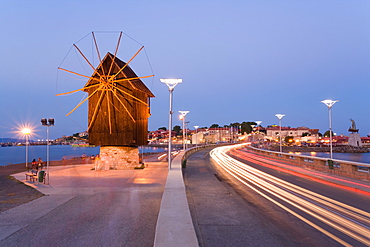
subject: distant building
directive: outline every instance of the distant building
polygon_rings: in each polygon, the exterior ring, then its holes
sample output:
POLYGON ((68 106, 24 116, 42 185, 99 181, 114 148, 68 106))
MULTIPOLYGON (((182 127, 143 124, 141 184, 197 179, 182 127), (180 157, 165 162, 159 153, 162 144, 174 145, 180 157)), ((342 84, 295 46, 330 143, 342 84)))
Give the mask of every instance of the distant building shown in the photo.
MULTIPOLYGON (((295 128, 287 127, 282 127, 281 130, 281 134, 282 138, 289 136, 293 137, 294 141, 297 142, 318 142, 319 138, 319 129, 311 129, 307 127, 300 127, 295 128)), ((278 126, 274 126, 272 127, 262 128, 264 129, 266 134, 265 139, 267 139, 271 141, 278 140, 280 135, 280 127, 278 126)))
POLYGON ((86 131, 82 132, 77 135, 82 138, 88 136, 88 132, 86 131))

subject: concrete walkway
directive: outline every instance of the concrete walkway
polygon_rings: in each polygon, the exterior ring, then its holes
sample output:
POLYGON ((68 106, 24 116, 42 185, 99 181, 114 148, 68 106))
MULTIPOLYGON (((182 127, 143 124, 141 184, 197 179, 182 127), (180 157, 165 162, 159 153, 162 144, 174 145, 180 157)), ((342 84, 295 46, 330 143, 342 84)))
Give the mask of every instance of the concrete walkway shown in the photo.
POLYGON ((25 180, 25 172, 12 175, 16 179, 32 186, 46 195, 30 202, 0 213, 0 246, 127 246, 137 246, 152 247, 154 242, 157 221, 168 172, 167 162, 148 163, 148 167, 142 170, 116 170, 94 171, 91 164, 64 166, 50 166, 50 186, 37 182, 33 183, 25 180))
POLYGON ((186 247, 192 247, 199 246, 189 209, 183 177, 182 173, 181 162, 183 154, 183 150, 172 162, 171 167, 168 174, 159 214, 156 228, 156 232, 154 246, 157 247, 179 246, 186 247))
MULTIPOLYGON (((84 225, 86 229, 93 227, 98 228, 104 227, 100 221, 111 224, 117 224, 119 229, 124 229, 128 232, 136 231, 140 232, 141 227, 146 233, 145 242, 139 236, 132 241, 132 234, 128 235, 116 232, 117 227, 108 230, 118 236, 103 236, 94 240, 88 237, 88 233, 80 229, 71 230, 87 243, 88 242, 94 246, 122 246, 126 245, 133 246, 185 246, 193 247, 199 246, 190 213, 182 174, 181 163, 183 151, 172 160, 172 169, 168 171, 167 162, 147 162, 150 166, 142 170, 121 170, 95 171, 91 170, 92 165, 50 166, 50 185, 37 182, 33 183, 25 180, 25 172, 11 175, 15 178, 38 190, 46 196, 40 198, 4 212, 0 214, 0 245, 14 246, 25 244, 32 244, 26 239, 32 239, 32 229, 40 231, 39 235, 48 235, 45 239, 37 243, 53 243, 57 246, 68 246, 68 241, 59 242, 60 238, 66 239, 72 234, 61 227, 54 227, 61 224, 59 215, 64 215, 61 220, 73 222, 73 215, 82 215, 81 218, 91 217, 96 218, 95 222, 78 222, 77 225, 84 225), (90 211, 96 210, 94 204, 104 203, 107 207, 101 216, 89 216, 84 210, 93 207, 90 211), (110 209, 118 212, 106 214, 110 209), (80 204, 73 204, 77 199, 80 204), (54 232, 59 235, 51 237, 54 232), (49 229, 53 229, 53 233, 49 233, 49 229), (38 222, 44 222, 40 226, 38 222), (115 204, 117 200, 120 204, 115 204)), ((78 241, 73 243, 78 245, 78 241)))

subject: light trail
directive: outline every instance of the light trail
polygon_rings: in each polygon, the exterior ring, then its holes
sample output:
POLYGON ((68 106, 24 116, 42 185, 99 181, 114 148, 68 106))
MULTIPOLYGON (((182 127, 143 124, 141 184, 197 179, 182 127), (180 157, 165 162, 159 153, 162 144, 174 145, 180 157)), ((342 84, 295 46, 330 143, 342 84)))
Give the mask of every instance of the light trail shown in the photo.
POLYGON ((370 213, 364 211, 308 190, 295 185, 263 172, 237 160, 231 157, 227 153, 232 149, 244 146, 242 145, 219 147, 211 151, 211 156, 214 161, 227 172, 241 182, 262 196, 298 218, 336 241, 345 246, 352 246, 352 244, 338 236, 338 231, 367 246, 370 246, 370 213), (307 218, 310 216, 321 222, 315 224, 307 218))
POLYGON ((357 188, 359 187, 370 188, 370 186, 353 182, 345 179, 322 174, 321 172, 320 176, 321 178, 314 177, 315 172, 297 166, 292 163, 284 162, 291 165, 286 165, 280 162, 278 162, 272 158, 268 157, 262 157, 249 151, 245 151, 244 149, 236 149, 234 150, 230 150, 229 153, 237 157, 254 163, 262 166, 286 173, 301 177, 307 178, 311 180, 317 181, 321 183, 358 193, 365 195, 370 196, 370 192, 357 188), (355 188, 339 184, 341 182, 345 182, 352 185, 356 186, 355 188), (328 178, 334 181, 330 182, 323 178, 328 178), (304 173, 301 172, 304 171, 304 173))
MULTIPOLYGON (((256 153, 250 150, 240 149, 236 150, 235 148, 235 150, 231 150, 232 154, 241 155, 239 154, 248 152, 248 156, 242 155, 244 160, 244 157, 248 159, 248 157, 253 159, 256 160, 264 162, 264 161, 268 160, 270 164, 277 165, 281 167, 290 168, 291 170, 292 166, 281 164, 283 163, 275 162, 277 161, 270 157, 262 157, 256 153)), ((339 182, 344 182, 355 185, 355 186, 359 186, 370 189, 370 186, 362 184, 357 183, 343 178, 334 177, 329 175, 320 174, 321 177, 328 178, 335 180, 339 182)), ((297 166, 293 163, 284 162, 284 163, 293 165, 295 168, 295 170, 302 170, 302 168, 297 166)), ((315 174, 315 172, 314 171, 306 170, 305 168, 305 173, 310 174, 315 174)), ((370 196, 369 192, 362 191, 365 193, 361 193, 370 196)), ((356 190, 351 189, 354 191, 356 190)))

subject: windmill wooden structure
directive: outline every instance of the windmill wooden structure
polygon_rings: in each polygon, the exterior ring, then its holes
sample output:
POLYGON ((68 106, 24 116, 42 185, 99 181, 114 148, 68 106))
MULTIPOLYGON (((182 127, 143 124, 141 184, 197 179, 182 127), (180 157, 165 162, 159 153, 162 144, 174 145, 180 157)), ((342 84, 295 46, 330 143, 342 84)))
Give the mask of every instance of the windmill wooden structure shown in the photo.
POLYGON ((88 123, 89 143, 95 145, 101 146, 100 151, 100 157, 105 167, 114 167, 115 169, 136 167, 139 163, 139 157, 138 146, 147 145, 148 119, 150 115, 150 98, 154 96, 140 79, 153 76, 153 75, 141 77, 137 76, 134 71, 130 68, 129 64, 143 48, 142 46, 137 53, 126 63, 119 59, 116 55, 119 45, 119 41, 114 54, 108 52, 102 60, 100 54, 95 38, 92 32, 100 64, 95 69, 90 62, 77 46, 74 45, 81 55, 94 70, 92 76, 87 76, 62 68, 58 68, 64 71, 88 78, 87 82, 83 88, 59 95, 67 94, 79 91, 83 91, 87 93, 88 97, 79 103, 68 115, 70 114, 82 104, 88 100, 88 123))

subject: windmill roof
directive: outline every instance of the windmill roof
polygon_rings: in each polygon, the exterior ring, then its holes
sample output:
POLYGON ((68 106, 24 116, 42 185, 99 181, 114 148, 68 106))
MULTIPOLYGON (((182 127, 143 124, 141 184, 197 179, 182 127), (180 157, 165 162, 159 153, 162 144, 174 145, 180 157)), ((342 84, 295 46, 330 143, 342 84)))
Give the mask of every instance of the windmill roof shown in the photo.
MULTIPOLYGON (((92 76, 93 78, 97 73, 97 71, 101 68, 104 63, 110 63, 114 58, 114 65, 118 67, 118 69, 120 69, 126 65, 126 63, 119 59, 109 52, 108 52, 94 72, 92 76)), ((140 79, 132 79, 128 81, 132 87, 148 95, 148 97, 155 97, 154 95, 146 86, 140 79)), ((129 65, 128 65, 119 73, 122 74, 124 78, 134 78, 138 77, 135 72, 131 69, 129 65)), ((88 86, 92 80, 91 78, 86 84, 85 86, 88 86)))

